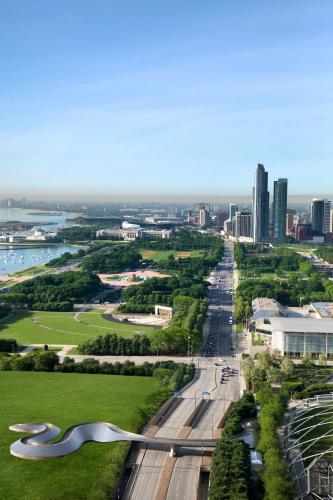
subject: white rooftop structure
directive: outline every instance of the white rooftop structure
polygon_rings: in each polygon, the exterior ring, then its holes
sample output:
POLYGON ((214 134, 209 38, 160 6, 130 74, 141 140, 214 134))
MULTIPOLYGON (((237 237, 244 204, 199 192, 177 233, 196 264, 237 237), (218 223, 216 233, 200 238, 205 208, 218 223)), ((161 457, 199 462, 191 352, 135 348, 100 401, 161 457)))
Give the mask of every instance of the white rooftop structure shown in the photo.
POLYGON ((278 350, 283 354, 289 354, 296 357, 309 353, 315 358, 320 354, 333 358, 333 303, 312 303, 301 308, 291 308, 283 306, 273 299, 262 298, 258 298, 252 302, 254 313, 250 320, 255 326, 255 331, 271 337, 271 347, 278 350))

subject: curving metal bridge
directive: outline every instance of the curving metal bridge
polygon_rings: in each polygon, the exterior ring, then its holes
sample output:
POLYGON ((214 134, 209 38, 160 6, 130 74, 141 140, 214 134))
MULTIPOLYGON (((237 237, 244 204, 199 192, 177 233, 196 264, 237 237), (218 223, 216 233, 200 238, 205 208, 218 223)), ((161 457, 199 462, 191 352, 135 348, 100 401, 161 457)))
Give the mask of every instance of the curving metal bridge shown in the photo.
POLYGON ((32 434, 15 441, 10 447, 10 453, 15 456, 23 459, 38 460, 61 457, 68 455, 78 450, 84 443, 93 441, 104 443, 120 441, 131 441, 144 442, 150 444, 170 445, 172 453, 176 447, 215 447, 217 439, 174 439, 168 438, 150 437, 125 431, 110 423, 102 422, 94 422, 92 423, 85 423, 76 425, 66 430, 62 438, 56 442, 48 443, 61 433, 61 429, 49 423, 17 424, 10 426, 9 429, 16 432, 22 432, 32 434))

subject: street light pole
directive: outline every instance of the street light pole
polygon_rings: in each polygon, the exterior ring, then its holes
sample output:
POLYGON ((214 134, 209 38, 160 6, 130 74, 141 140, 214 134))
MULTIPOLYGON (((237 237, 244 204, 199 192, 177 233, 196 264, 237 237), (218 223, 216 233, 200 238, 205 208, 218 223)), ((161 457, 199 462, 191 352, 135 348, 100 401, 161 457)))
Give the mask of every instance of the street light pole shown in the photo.
POLYGON ((188 336, 188 357, 190 357, 190 342, 191 338, 192 337, 188 336))

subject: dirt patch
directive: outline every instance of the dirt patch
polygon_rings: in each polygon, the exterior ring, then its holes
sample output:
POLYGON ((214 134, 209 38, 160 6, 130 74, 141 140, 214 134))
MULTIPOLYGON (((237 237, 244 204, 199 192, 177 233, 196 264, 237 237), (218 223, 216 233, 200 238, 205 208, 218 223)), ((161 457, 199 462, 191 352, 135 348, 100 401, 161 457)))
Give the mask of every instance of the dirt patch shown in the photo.
POLYGON ((151 259, 156 253, 156 251, 151 250, 147 250, 142 253, 143 260, 144 259, 151 259))
POLYGON ((178 259, 183 258, 187 258, 191 256, 191 252, 190 251, 186 252, 185 251, 183 252, 177 252, 176 257, 178 259))

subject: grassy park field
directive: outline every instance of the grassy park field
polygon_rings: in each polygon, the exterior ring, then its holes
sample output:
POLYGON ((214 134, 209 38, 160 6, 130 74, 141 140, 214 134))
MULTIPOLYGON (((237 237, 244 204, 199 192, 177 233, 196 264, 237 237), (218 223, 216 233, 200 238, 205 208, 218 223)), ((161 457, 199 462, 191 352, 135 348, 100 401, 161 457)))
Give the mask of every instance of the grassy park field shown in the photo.
POLYGON ((198 257, 204 254, 203 250, 183 251, 177 251, 169 250, 161 251, 149 250, 142 249, 140 252, 144 260, 152 260, 156 262, 167 259, 171 254, 177 259, 181 258, 194 257, 198 257))
POLYGON ((111 485, 118 475, 126 452, 126 444, 116 443, 112 444, 88 443, 75 453, 66 457, 42 461, 30 461, 12 457, 9 453, 9 447, 11 443, 23 436, 8 430, 8 426, 17 423, 49 422, 61 427, 62 431, 75 424, 84 422, 101 421, 109 422, 127 430, 131 428, 131 423, 138 407, 142 405, 145 397, 158 389, 159 385, 157 380, 150 377, 50 373, 23 372, 0 372, 1 401, 0 416, 0 499, 27 500, 100 499, 108 498, 105 493, 106 485, 111 485))
POLYGON ((79 344, 86 340, 102 335, 115 333, 124 337, 130 337, 134 334, 148 334, 153 331, 152 327, 114 322, 106 319, 102 316, 101 312, 94 310, 95 311, 76 314, 69 312, 22 312, 14 313, 10 316, 0 321, 0 338, 9 338, 16 339, 20 345, 39 344, 79 344))

